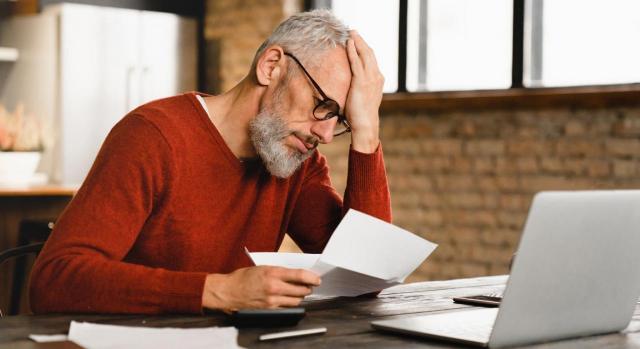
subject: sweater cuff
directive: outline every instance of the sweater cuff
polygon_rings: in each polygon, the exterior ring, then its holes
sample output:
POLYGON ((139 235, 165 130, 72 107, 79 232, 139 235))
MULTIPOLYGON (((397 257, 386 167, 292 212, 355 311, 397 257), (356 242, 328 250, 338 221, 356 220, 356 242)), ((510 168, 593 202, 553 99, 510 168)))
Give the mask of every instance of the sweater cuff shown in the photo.
POLYGON ((172 313, 203 313, 202 306, 202 297, 207 273, 201 272, 187 272, 165 271, 165 275, 162 278, 162 286, 163 300, 161 306, 165 312, 172 313))
POLYGON ((386 183, 386 170, 385 172, 381 141, 374 152, 369 154, 357 151, 351 146, 349 151, 348 174, 347 184, 349 188, 359 192, 373 189, 381 184, 381 180, 386 183))

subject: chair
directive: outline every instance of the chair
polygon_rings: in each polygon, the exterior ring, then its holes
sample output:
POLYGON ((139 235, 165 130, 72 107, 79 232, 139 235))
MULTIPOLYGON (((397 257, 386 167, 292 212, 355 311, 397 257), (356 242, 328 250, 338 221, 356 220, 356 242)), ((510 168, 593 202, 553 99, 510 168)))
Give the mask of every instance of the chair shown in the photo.
MULTIPOLYGON (((44 246, 44 242, 40 242, 21 246, 13 248, 0 252, 0 264, 11 258, 24 256, 28 254, 35 253, 39 253, 44 246)), ((15 289, 16 289, 15 280, 16 278, 14 273, 14 283, 12 292, 11 297, 11 301, 10 310, 9 314, 16 314, 18 310, 16 306, 15 313, 14 312, 14 301, 17 301, 17 306, 19 306, 21 287, 18 290, 18 294, 16 298, 15 289)), ((1 309, 0 311, 0 316, 3 316, 1 309)), ((24 275, 23 274, 20 280, 23 280, 24 275)))
MULTIPOLYGON (((17 247, 27 246, 36 242, 43 242, 47 240, 54 226, 54 219, 25 219, 20 222, 18 234, 18 240, 17 247)), ((11 290, 9 315, 16 315, 19 311, 23 285, 26 274, 26 266, 27 260, 24 255, 28 253, 24 253, 16 259, 13 275, 12 290, 11 290)), ((40 250, 35 251, 36 255, 40 250)))

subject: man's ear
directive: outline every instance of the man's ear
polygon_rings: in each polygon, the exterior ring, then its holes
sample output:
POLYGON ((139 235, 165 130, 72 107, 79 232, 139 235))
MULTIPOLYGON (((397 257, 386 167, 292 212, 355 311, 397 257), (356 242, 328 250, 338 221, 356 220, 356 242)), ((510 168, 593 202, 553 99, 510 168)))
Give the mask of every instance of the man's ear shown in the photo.
POLYGON ((284 57, 284 50, 279 46, 275 45, 267 48, 258 59, 255 69, 257 83, 263 86, 268 86, 278 79, 282 70, 282 66, 284 57))

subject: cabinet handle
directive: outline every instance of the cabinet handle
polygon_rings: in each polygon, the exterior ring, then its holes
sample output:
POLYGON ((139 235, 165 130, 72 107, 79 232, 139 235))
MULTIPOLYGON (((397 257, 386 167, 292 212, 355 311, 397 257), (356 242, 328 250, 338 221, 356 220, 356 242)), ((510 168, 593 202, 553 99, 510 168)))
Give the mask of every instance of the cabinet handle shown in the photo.
POLYGON ((149 88, 147 79, 150 68, 147 66, 145 66, 141 68, 140 82, 139 87, 139 99, 138 104, 146 103, 147 101, 147 96, 145 92, 147 92, 147 88, 149 88))
POLYGON ((136 69, 135 66, 128 66, 126 71, 126 75, 125 102, 125 112, 127 113, 132 109, 133 99, 132 95, 133 89, 132 85, 133 83, 133 77, 136 69))

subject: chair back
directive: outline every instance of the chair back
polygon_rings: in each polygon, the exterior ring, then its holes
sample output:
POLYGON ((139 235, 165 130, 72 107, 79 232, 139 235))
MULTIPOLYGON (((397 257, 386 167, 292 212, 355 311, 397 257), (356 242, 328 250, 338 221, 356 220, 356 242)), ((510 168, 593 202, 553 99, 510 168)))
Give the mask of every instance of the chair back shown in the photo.
MULTIPOLYGON (((44 242, 39 242, 41 243, 36 243, 30 244, 8 249, 4 251, 0 252, 0 264, 4 263, 8 259, 22 256, 34 253, 36 254, 40 252, 45 244, 44 242)), ((1 308, 0 310, 0 317, 4 316, 1 308)))

